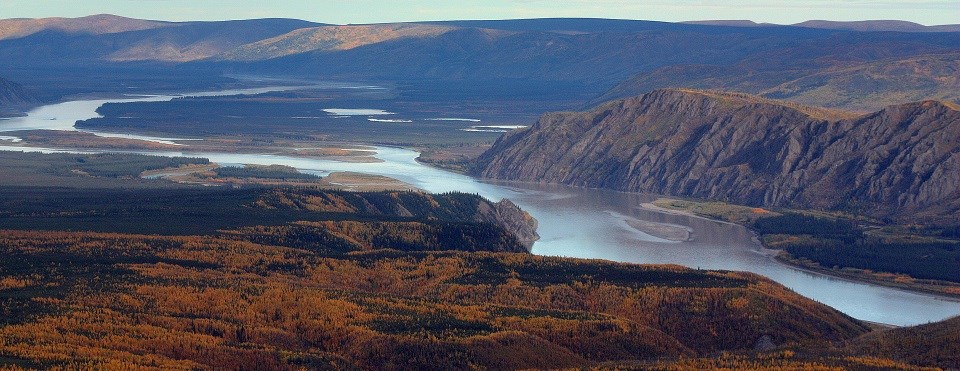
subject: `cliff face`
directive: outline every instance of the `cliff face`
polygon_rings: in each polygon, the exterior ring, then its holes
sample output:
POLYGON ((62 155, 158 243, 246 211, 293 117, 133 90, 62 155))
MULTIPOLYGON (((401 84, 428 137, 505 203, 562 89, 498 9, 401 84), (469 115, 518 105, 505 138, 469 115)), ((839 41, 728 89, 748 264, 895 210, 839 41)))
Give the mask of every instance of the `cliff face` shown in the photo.
POLYGON ((459 193, 431 194, 419 192, 363 192, 306 190, 288 191, 277 190, 268 193, 257 200, 254 205, 259 208, 305 210, 318 212, 356 214, 375 219, 384 217, 388 219, 401 218, 406 220, 451 223, 458 224, 486 224, 492 227, 487 234, 494 235, 500 233, 512 235, 515 239, 499 239, 504 243, 501 247, 488 246, 493 251, 528 252, 539 236, 536 232, 538 221, 511 201, 504 199, 496 203, 476 195, 459 193))
POLYGON ((477 221, 491 223, 497 225, 514 234, 520 243, 529 250, 540 237, 536 230, 538 226, 538 221, 518 206, 509 200, 505 199, 495 203, 491 202, 481 202, 478 206, 477 221))
POLYGON ((37 103, 37 99, 18 84, 11 81, 0 78, 0 117, 10 115, 19 114, 32 105, 37 103))
POLYGON ((720 200, 755 205, 854 210, 878 217, 906 218, 918 216, 940 220, 958 218, 954 213, 960 206, 960 112, 952 104, 930 101, 895 106, 861 117, 850 117, 842 113, 738 94, 685 90, 658 90, 645 95, 607 103, 587 113, 548 113, 529 129, 507 134, 479 159, 475 174, 493 178, 554 183, 720 200))

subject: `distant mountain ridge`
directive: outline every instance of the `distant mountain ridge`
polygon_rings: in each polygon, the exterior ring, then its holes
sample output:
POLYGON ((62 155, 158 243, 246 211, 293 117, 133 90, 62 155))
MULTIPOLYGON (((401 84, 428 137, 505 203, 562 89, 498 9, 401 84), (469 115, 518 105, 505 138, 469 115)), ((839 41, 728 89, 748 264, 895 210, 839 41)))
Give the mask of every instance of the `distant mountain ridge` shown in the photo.
POLYGON ((762 27, 791 26, 808 28, 870 32, 880 32, 884 31, 901 32, 960 32, 960 24, 939 25, 929 26, 907 21, 895 20, 838 21, 816 20, 810 20, 798 23, 787 25, 781 25, 769 23, 759 23, 749 20, 705 20, 701 21, 689 21, 681 23, 692 24, 722 26, 749 27, 762 27))
POLYGON ((298 29, 286 34, 241 46, 234 50, 221 54, 216 58, 226 60, 262 60, 313 51, 326 51, 347 50, 366 45, 384 42, 403 38, 426 37, 436 36, 454 29, 453 27, 411 24, 386 24, 382 25, 332 26, 324 26, 298 29))
MULTIPOLYGON (((197 75, 247 74, 278 75, 309 79, 397 82, 449 87, 487 86, 496 88, 484 94, 507 97, 519 87, 547 90, 593 103, 634 96, 659 88, 688 88, 733 90, 804 103, 870 112, 886 105, 926 99, 960 100, 956 82, 956 56, 960 54, 960 32, 864 32, 842 29, 836 24, 808 23, 818 28, 759 24, 743 21, 677 23, 615 19, 561 18, 499 20, 471 20, 361 25, 326 25, 290 19, 268 19, 209 22, 158 22, 102 15, 74 19, 0 20, 0 74, 43 92, 49 76, 66 71, 82 80, 86 70, 99 71, 116 66, 118 73, 160 75, 187 72, 197 75)), ((909 29, 904 24, 871 23, 909 29)))
POLYGON ((505 134, 478 162, 475 174, 491 178, 555 183, 727 201, 741 204, 856 211, 881 218, 930 221, 957 224, 960 220, 960 113, 955 103, 928 101, 886 107, 881 111, 857 117, 850 114, 772 101, 748 95, 684 89, 663 89, 640 96, 606 103, 588 112, 548 113, 529 129, 505 134))
POLYGON ((146 21, 106 15, 71 19, 56 18, 0 20, 0 48, 0 54, 11 67, 31 67, 47 64, 59 64, 87 66, 105 63, 130 62, 183 62, 206 59, 232 50, 243 45, 282 35, 297 29, 320 25, 312 22, 287 19, 268 19, 203 22, 168 22, 146 21))
POLYGON ((948 49, 929 49, 931 53, 909 51, 915 44, 890 42, 886 43, 891 49, 885 52, 882 43, 863 43, 845 51, 834 53, 836 46, 811 44, 750 57, 732 65, 679 64, 664 67, 636 75, 621 82, 594 100, 593 104, 641 94, 655 89, 675 87, 742 91, 770 98, 790 100, 804 104, 840 108, 865 112, 876 110, 888 105, 930 99, 960 102, 960 50, 948 49), (797 54, 822 54, 817 60, 798 58, 797 54), (897 44, 903 47, 897 51, 892 51, 897 44), (821 53, 816 52, 817 47, 823 49, 821 53))
POLYGON ((77 18, 60 18, 62 17, 31 19, 27 18, 9 19, 0 20, 0 40, 21 37, 49 30, 99 35, 104 34, 153 29, 174 26, 176 23, 135 19, 106 14, 101 14, 77 18))
POLYGON ((827 29, 847 30, 858 31, 885 31, 908 32, 960 32, 960 24, 927 26, 912 22, 896 20, 878 20, 856 21, 845 21, 811 20, 795 24, 793 26, 803 27, 827 29))

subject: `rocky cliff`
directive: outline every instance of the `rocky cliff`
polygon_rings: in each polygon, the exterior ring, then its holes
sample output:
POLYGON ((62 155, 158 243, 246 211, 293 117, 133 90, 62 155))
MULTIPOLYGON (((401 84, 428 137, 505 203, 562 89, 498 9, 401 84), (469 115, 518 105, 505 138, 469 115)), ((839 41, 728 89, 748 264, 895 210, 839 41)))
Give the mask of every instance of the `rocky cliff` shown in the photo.
POLYGON ((855 211, 878 217, 908 220, 921 219, 947 223, 960 222, 960 134, 960 110, 950 102, 926 101, 894 106, 858 118, 841 112, 803 106, 741 94, 666 88, 636 97, 606 103, 589 112, 546 114, 531 128, 507 134, 479 159, 474 173, 484 177, 565 184, 719 200, 745 204, 855 211))
POLYGON ((529 250, 540 237, 536 230, 538 226, 538 221, 511 201, 507 199, 503 199, 497 203, 489 202, 481 202, 478 206, 477 221, 491 223, 497 225, 514 234, 521 244, 522 244, 529 250))
POLYGON ((536 231, 538 224, 537 220, 514 203, 506 199, 494 202, 476 195, 455 192, 440 194, 431 194, 420 192, 397 192, 393 191, 377 192, 323 191, 308 190, 286 191, 277 190, 260 197, 254 205, 259 208, 306 210, 317 212, 357 214, 369 216, 421 221, 437 221, 447 223, 486 224, 496 228, 491 234, 503 232, 512 235, 517 240, 509 240, 509 248, 493 251, 510 251, 515 252, 528 251, 539 237, 536 231))
POLYGON ((0 78, 0 117, 19 114, 31 106, 37 103, 37 99, 20 85, 11 81, 0 78))

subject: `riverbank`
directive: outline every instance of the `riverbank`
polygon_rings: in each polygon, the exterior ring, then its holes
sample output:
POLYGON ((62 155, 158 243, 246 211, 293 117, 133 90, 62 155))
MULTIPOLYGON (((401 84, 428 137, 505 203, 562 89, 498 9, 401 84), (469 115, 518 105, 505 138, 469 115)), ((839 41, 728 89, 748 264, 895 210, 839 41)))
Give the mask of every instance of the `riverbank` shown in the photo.
POLYGON ((761 249, 761 253, 770 257, 783 264, 807 271, 859 282, 921 293, 940 295, 960 299, 960 283, 939 280, 919 279, 905 274, 878 272, 868 269, 845 267, 828 268, 812 260, 793 256, 786 250, 774 247, 764 241, 752 227, 753 222, 761 218, 782 215, 776 212, 759 208, 715 202, 701 202, 663 198, 650 203, 644 203, 642 207, 655 211, 708 219, 716 222, 737 224, 749 229, 757 236, 756 241, 761 249))
POLYGON ((956 283, 944 281, 918 279, 907 275, 882 272, 874 272, 869 270, 853 268, 826 268, 813 261, 806 259, 794 257, 784 250, 770 249, 778 253, 772 256, 779 262, 791 266, 813 272, 856 281, 916 292, 947 296, 953 298, 960 299, 960 283, 956 283))
MULTIPOLYGON (((214 144, 211 140, 185 142, 175 150, 81 150, 20 147, 0 147, 6 150, 51 153, 98 153, 107 152, 172 157, 202 157, 215 164, 286 165, 304 173, 321 175, 336 172, 350 172, 390 177, 431 193, 455 192, 477 194, 491 200, 510 199, 541 222, 538 231, 542 238, 534 245, 532 252, 537 255, 598 259, 637 264, 669 264, 732 271, 746 271, 769 277, 798 293, 835 308, 857 319, 900 325, 912 325, 942 320, 960 314, 958 302, 931 295, 923 295, 876 285, 870 285, 797 270, 757 253, 753 235, 739 225, 715 223, 696 218, 674 217, 647 219, 637 213, 640 202, 650 202, 646 197, 621 192, 543 184, 482 181, 466 175, 440 170, 416 160, 420 154, 408 146, 374 147, 378 161, 347 162, 331 157, 303 157, 274 149, 297 140, 314 142, 288 148, 315 148, 332 142, 321 137, 297 136, 241 137, 239 142, 225 142, 201 152, 183 151, 188 148, 214 144), (689 226, 695 230, 695 241, 674 242, 653 240, 628 227, 610 211, 640 219, 689 226), (248 146, 239 152, 238 146, 248 146)), ((96 110, 104 101, 63 102, 39 108, 29 120, 0 121, 0 128, 63 130, 75 130, 73 122, 98 116, 96 110)), ((82 185, 111 188, 150 187, 197 188, 158 180, 143 180, 137 176, 143 169, 137 169, 132 179, 98 178, 67 173, 71 181, 82 185)), ((34 179, 28 184, 55 184, 56 175, 42 174, 50 182, 34 179)), ((340 151, 324 150, 311 154, 338 155, 340 151)), ((162 134, 142 131, 146 135, 162 134)))

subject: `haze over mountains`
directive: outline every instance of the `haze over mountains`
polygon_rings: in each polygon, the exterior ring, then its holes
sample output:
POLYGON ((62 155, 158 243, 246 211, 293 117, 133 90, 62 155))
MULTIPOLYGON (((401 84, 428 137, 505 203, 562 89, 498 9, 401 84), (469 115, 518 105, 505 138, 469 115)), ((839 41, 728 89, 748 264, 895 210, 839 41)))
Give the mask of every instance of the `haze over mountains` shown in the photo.
POLYGON ((474 86, 488 86, 486 94, 500 94, 524 86, 596 97, 589 104, 645 93, 656 88, 685 87, 731 90, 822 106, 871 111, 886 105, 933 98, 954 101, 960 100, 956 57, 960 51, 960 32, 913 32, 953 30, 952 26, 918 28, 884 21, 861 23, 808 22, 794 26, 757 26, 729 21, 722 25, 598 19, 539 19, 492 21, 457 21, 364 25, 326 25, 287 19, 205 22, 160 22, 101 15, 74 19, 0 20, 0 75, 36 91, 49 92, 65 85, 44 80, 51 74, 87 76, 76 71, 110 71, 111 76, 256 74, 281 75, 313 79, 356 80, 426 84, 438 89, 454 90, 474 86), (880 29, 910 32, 860 32, 880 29))

